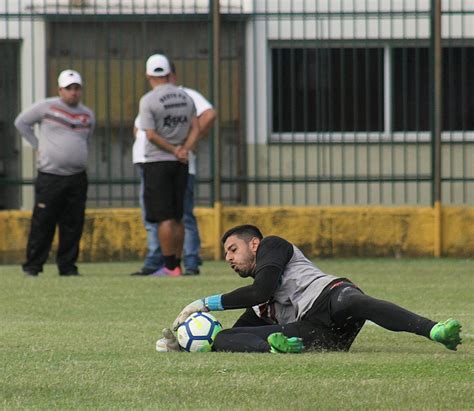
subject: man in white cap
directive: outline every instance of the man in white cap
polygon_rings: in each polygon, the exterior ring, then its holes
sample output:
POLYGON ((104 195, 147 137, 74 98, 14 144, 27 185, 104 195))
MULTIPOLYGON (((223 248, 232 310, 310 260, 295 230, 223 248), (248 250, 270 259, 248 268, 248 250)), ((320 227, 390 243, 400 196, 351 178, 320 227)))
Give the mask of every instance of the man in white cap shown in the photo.
POLYGON ((94 112, 81 103, 82 89, 82 78, 78 72, 69 69, 61 72, 58 78, 59 96, 45 99, 36 103, 21 113, 15 120, 15 125, 20 134, 29 142, 36 152, 38 174, 35 183, 35 200, 26 254, 26 262, 22 265, 25 275, 36 277, 42 271, 50 250, 56 226, 59 228, 59 242, 56 261, 61 276, 79 275, 76 263, 79 252, 79 245, 83 229, 88 183, 86 171, 87 166, 89 142, 92 136, 95 123, 94 112), (39 136, 35 134, 34 124, 39 124, 39 136))
POLYGON ((170 82, 171 66, 166 56, 159 54, 155 54, 148 58, 146 65, 146 75, 152 89, 140 99, 139 115, 141 127, 146 132, 145 157, 143 166, 144 200, 146 220, 152 223, 158 223, 158 236, 163 256, 164 267, 151 275, 157 276, 178 276, 182 274, 181 265, 181 254, 184 238, 183 211, 184 199, 188 175, 188 153, 195 145, 199 137, 200 131, 195 108, 193 101, 185 91, 170 82))
MULTIPOLYGON (((133 132, 135 140, 133 146, 133 163, 137 165, 141 180, 139 200, 142 211, 143 222, 147 233, 147 251, 143 266, 140 270, 130 275, 139 276, 151 275, 163 267, 163 258, 158 237, 158 227, 156 223, 151 223, 145 219, 145 214, 143 198, 143 163, 145 162, 144 147, 147 140, 145 131, 141 129, 139 116, 136 116, 133 132)), ((184 209, 183 220, 185 233, 184 238, 184 275, 196 275, 200 273, 199 267, 202 263, 200 256, 200 237, 196 218, 193 212, 194 206, 194 191, 196 168, 196 156, 192 150, 188 152, 188 180, 184 200, 184 209)), ((216 118, 216 111, 211 104, 205 97, 195 90, 180 86, 192 99, 196 109, 196 114, 200 129, 199 139, 204 138, 209 132, 216 118)), ((176 67, 170 62, 171 69, 170 80, 173 84, 177 84, 176 67)))

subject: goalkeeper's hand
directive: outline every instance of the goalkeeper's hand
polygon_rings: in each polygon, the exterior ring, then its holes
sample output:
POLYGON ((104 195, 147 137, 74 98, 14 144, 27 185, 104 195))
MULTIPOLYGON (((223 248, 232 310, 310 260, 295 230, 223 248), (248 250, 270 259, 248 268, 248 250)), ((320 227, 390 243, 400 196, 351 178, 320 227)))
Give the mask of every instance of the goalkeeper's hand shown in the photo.
POLYGON ((187 305, 180 313, 173 323, 173 329, 175 330, 192 314, 198 312, 208 312, 209 310, 205 305, 204 301, 203 299, 199 299, 187 305))
POLYGON ((175 335, 172 332, 169 328, 164 328, 162 331, 163 336, 164 337, 156 341, 156 351, 161 352, 167 352, 180 351, 179 345, 175 335))

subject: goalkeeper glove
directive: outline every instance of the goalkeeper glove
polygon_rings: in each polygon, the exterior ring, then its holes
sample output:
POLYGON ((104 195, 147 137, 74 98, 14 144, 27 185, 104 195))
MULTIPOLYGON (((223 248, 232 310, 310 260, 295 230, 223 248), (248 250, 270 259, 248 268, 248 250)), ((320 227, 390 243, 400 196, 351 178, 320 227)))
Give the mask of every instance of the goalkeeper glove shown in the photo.
POLYGON ((221 299, 221 295, 213 295, 202 299, 196 300, 185 307, 180 313, 173 323, 173 329, 176 330, 188 317, 194 313, 198 312, 219 311, 224 309, 222 305, 221 299))
POLYGON ((167 352, 180 351, 180 348, 177 340, 175 336, 169 328, 165 328, 162 330, 163 336, 164 337, 156 341, 156 351, 161 352, 167 352))

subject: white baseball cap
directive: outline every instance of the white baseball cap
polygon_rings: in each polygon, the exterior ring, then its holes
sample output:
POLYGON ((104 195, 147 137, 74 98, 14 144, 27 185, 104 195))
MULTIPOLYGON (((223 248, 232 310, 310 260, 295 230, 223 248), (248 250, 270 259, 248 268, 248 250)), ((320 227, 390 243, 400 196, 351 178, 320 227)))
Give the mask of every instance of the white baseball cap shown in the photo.
POLYGON ((146 74, 150 76, 158 77, 162 77, 170 74, 171 70, 170 63, 167 57, 161 54, 156 54, 149 57, 146 63, 146 74))
POLYGON ((72 84, 78 84, 82 86, 82 79, 79 73, 73 70, 68 69, 61 72, 58 77, 58 87, 63 88, 67 87, 72 84))

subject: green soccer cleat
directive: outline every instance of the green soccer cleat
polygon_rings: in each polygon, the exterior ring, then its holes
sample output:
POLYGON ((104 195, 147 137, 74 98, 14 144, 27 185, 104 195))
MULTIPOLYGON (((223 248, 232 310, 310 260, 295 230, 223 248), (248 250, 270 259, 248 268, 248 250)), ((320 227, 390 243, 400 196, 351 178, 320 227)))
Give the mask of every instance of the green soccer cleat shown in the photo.
POLYGON ((448 349, 456 351, 459 344, 462 344, 462 340, 460 336, 460 332, 462 327, 459 321, 453 319, 449 319, 435 325, 430 332, 430 338, 434 341, 442 343, 448 349))
POLYGON ((273 333, 268 336, 267 340, 271 347, 270 350, 271 353, 300 353, 304 348, 304 346, 301 338, 297 337, 287 337, 283 334, 279 332, 273 333))

